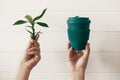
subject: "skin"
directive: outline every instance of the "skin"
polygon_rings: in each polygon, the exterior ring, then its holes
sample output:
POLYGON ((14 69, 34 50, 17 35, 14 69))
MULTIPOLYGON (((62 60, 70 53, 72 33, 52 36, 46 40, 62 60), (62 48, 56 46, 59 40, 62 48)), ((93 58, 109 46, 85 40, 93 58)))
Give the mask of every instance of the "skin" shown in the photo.
POLYGON ((39 36, 40 35, 37 35, 35 40, 34 41, 31 37, 28 45, 28 46, 25 52, 25 54, 20 64, 20 66, 16 75, 15 80, 28 80, 30 73, 34 66, 35 67, 37 64, 41 59, 40 51, 40 47, 38 46, 40 46, 38 42, 39 36))
MULTIPOLYGON (((40 46, 38 42, 39 36, 40 35, 37 35, 35 40, 34 41, 31 37, 28 45, 28 47, 26 49, 25 54, 22 60, 18 69, 18 71, 16 75, 15 80, 28 80, 29 78, 30 73, 32 69, 36 66, 41 59, 40 50, 40 46)), ((69 43, 68 44, 68 64, 71 75, 70 79, 73 80, 84 80, 86 67, 87 67, 88 60, 90 51, 90 49, 89 42, 86 46, 86 48, 84 52, 82 51, 77 51, 73 50, 69 43)))
POLYGON ((71 75, 70 79, 73 80, 85 80, 85 72, 87 65, 89 57, 90 49, 90 45, 88 42, 84 51, 81 50, 77 51, 73 49, 70 45, 70 43, 68 43, 68 64, 69 70, 71 74, 71 75))

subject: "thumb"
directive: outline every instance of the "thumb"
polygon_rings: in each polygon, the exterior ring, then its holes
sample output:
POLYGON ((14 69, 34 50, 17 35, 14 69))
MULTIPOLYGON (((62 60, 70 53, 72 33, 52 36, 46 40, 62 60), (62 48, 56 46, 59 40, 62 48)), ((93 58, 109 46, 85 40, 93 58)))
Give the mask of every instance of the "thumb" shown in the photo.
POLYGON ((37 33, 36 38, 35 40, 38 41, 40 35, 38 34, 37 33))
POLYGON ((68 58, 71 58, 73 56, 74 52, 71 46, 68 51, 68 58))
POLYGON ((89 57, 90 51, 90 43, 87 43, 85 50, 84 57, 87 58, 89 57))
POLYGON ((71 46, 69 42, 68 42, 67 47, 69 50, 71 46))
POLYGON ((27 49, 31 48, 33 46, 34 40, 31 38, 30 38, 27 49))

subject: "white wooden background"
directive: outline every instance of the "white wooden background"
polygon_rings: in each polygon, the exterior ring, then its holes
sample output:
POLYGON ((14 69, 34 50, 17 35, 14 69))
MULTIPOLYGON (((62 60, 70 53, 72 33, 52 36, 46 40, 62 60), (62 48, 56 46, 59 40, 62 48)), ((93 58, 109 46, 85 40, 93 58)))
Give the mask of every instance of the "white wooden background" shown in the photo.
POLYGON ((29 34, 25 31, 24 26, 25 25, 17 26, 16 27, 12 25, 17 19, 21 19, 24 15, 29 14, 33 16, 38 15, 39 15, 44 8, 48 8, 46 14, 42 20, 48 23, 50 27, 49 29, 41 29, 43 33, 40 37, 39 41, 41 45, 42 53, 42 59, 40 62, 33 70, 30 77, 30 80, 69 80, 69 75, 66 63, 67 50, 66 45, 68 41, 67 34, 67 26, 66 21, 69 16, 77 16, 75 15, 84 16, 89 16, 92 22, 91 25, 90 44, 91 42, 91 52, 89 61, 86 74, 86 80, 120 80, 120 26, 120 1, 118 0, 0 0, 0 80, 12 80, 14 77, 14 75, 26 47, 28 43, 29 38, 29 34))

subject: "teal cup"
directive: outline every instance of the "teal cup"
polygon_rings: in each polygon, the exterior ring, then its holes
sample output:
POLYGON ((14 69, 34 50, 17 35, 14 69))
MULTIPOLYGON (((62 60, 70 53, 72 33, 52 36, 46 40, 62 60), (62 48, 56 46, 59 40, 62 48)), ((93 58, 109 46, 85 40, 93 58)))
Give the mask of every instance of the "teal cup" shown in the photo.
POLYGON ((90 21, 89 18, 85 17, 82 17, 77 16, 73 17, 69 17, 67 21, 68 24, 68 28, 74 30, 88 30, 90 25, 90 21))
POLYGON ((68 38, 72 41, 86 41, 90 38, 89 37, 90 30, 74 30, 68 29, 68 38))
POLYGON ((70 44, 74 50, 84 50, 87 43, 87 41, 78 41, 80 42, 74 41, 70 41, 70 44))
POLYGON ((81 17, 77 16, 76 17, 72 17, 68 18, 67 22, 68 26, 68 31, 67 29, 68 35, 68 37, 71 45, 73 49, 78 50, 84 50, 88 40, 89 40, 90 28, 89 30, 90 24, 91 20, 90 22, 89 18, 85 17, 81 17))

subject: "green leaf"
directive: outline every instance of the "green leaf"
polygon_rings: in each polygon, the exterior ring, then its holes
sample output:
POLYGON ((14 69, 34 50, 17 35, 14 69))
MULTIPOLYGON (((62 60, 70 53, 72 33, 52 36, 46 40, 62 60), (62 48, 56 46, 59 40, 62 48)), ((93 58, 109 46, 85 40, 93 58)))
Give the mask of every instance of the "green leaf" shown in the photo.
POLYGON ((36 22, 37 24, 43 27, 49 27, 46 23, 40 22, 36 22))
POLYGON ((31 16, 30 15, 26 15, 25 17, 32 25, 33 20, 31 16))
POLYGON ((23 20, 19 20, 17 21, 12 25, 18 25, 23 24, 28 22, 23 20))
POLYGON ((47 8, 43 10, 42 14, 34 18, 33 21, 34 23, 37 19, 38 20, 43 17, 43 16, 45 13, 47 9, 47 8))
POLYGON ((30 31, 26 29, 27 33, 28 31, 31 35, 34 34, 30 31))

